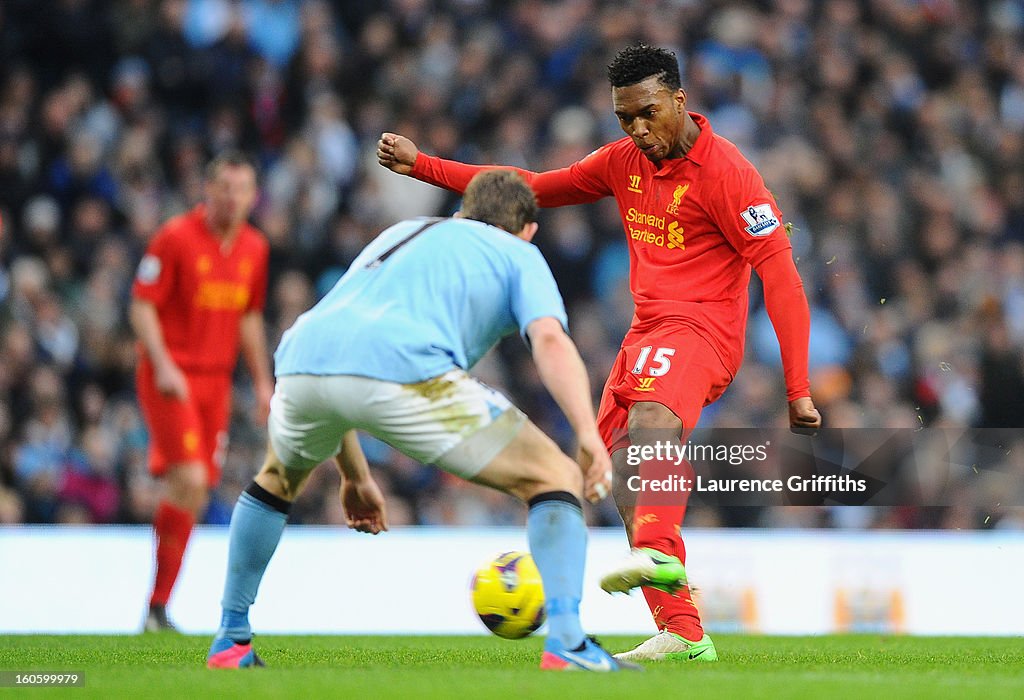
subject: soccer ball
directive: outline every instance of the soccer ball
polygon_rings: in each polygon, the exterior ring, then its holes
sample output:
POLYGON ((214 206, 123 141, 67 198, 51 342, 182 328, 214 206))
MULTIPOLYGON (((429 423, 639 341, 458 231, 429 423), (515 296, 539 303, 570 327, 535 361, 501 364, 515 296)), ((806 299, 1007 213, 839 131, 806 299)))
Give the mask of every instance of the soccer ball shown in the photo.
POLYGON ((471 584, 472 597, 475 610, 486 627, 497 636, 508 639, 524 638, 537 630, 546 620, 544 590, 539 572, 529 553, 515 551, 502 553, 476 571, 471 584))

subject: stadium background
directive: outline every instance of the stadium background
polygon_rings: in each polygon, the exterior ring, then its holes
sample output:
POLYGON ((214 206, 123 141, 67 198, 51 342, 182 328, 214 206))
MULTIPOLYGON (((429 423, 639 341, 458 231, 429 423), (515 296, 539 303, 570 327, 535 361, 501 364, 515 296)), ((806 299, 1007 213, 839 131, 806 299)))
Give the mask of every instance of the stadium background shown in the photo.
MULTIPOLYGON (((691 109, 702 112, 756 164, 794 227, 794 253, 812 305, 811 371, 815 400, 831 424, 846 427, 1020 427, 1024 407, 1024 5, 1020 0, 783 0, 756 2, 543 2, 295 0, 6 0, 0 6, 0 348, 0 523, 149 523, 157 495, 145 463, 146 438, 133 393, 134 349, 125 314, 132 275, 145 244, 162 221, 200 199, 203 162, 222 147, 241 146, 260 160, 263 195, 254 219, 273 244, 268 325, 272 341, 341 274, 359 249, 383 227, 409 215, 451 213, 457 199, 376 166, 373 146, 383 129, 409 135, 424 151, 474 162, 500 162, 538 169, 563 166, 619 135, 603 69, 614 51, 637 39, 672 48, 680 59, 691 109)), ((571 327, 598 393, 630 316, 625 243, 612 200, 543 212, 539 239, 569 306, 571 327)), ((1024 502, 1024 449, 1009 449, 1004 467, 1013 489, 991 508, 992 483, 964 472, 956 503, 940 507, 741 509, 690 508, 689 526, 1021 529, 1024 511, 1005 505, 1024 502)), ((395 525, 519 525, 525 512, 512 500, 459 482, 367 440, 395 525)), ((703 425, 774 426, 787 424, 778 350, 754 281, 746 362, 729 392, 702 417, 703 425)), ((478 375, 506 392, 567 448, 572 437, 515 338, 478 366, 478 375)), ((222 523, 262 457, 263 431, 252 423, 249 380, 239 372, 228 464, 205 522, 222 523)), ((320 468, 294 511, 294 522, 340 524, 333 469, 320 468)), ((608 502, 587 514, 594 525, 619 524, 608 502)))

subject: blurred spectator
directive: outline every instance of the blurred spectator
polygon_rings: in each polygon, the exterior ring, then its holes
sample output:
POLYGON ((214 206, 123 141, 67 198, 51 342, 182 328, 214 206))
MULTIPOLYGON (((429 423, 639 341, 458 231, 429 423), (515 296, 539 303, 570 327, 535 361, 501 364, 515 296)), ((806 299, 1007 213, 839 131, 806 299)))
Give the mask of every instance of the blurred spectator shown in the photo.
POLYGON ((116 470, 114 436, 96 426, 87 428, 81 433, 80 446, 73 451, 64 472, 59 494, 62 506, 78 507, 90 523, 113 523, 119 507, 119 491, 116 479, 116 470))

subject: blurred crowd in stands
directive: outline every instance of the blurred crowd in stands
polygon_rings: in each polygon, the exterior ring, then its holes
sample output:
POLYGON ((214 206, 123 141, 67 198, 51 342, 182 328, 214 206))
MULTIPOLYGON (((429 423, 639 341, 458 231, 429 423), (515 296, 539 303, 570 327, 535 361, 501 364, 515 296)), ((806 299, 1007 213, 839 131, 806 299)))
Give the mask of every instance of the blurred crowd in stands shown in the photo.
MULTIPOLYGON (((688 525, 1024 528, 1024 438, 1024 0, 768 0, 741 2, 682 0, 509 0, 3 0, 0 11, 0 523, 148 523, 158 495, 146 469, 147 437, 134 399, 134 342, 125 317, 130 285, 140 253, 161 222, 201 199, 203 163, 225 146, 253 153, 261 168, 262 198, 254 219, 273 245, 267 321, 273 348, 284 329, 341 275, 355 255, 380 229, 404 217, 452 213, 457 198, 376 166, 374 144, 383 130, 403 133, 429 153, 480 163, 509 163, 537 170, 564 166, 620 135, 604 70, 615 51, 638 40, 675 50, 691 109, 703 113, 757 165, 793 228, 792 242, 812 308, 811 389, 828 425, 854 428, 1008 428, 1004 463, 950 474, 962 497, 941 507, 847 509, 822 507, 723 509, 694 504, 688 525)), ((625 241, 613 200, 544 212, 537 240, 556 274, 597 396, 631 315, 625 241)), ((364 445, 387 490, 392 524, 520 525, 525 511, 507 497, 468 486, 368 438, 364 445)), ((754 277, 746 362, 723 399, 704 411, 703 426, 786 426, 778 348, 754 277)), ((572 437, 516 337, 481 362, 476 374, 506 392, 569 451, 572 437)), ((226 470, 205 521, 220 524, 261 461, 264 430, 253 422, 250 386, 240 371, 226 470)), ((332 468, 320 466, 292 516, 301 523, 343 523, 332 468)), ((588 512, 593 524, 619 524, 610 501, 588 512)))

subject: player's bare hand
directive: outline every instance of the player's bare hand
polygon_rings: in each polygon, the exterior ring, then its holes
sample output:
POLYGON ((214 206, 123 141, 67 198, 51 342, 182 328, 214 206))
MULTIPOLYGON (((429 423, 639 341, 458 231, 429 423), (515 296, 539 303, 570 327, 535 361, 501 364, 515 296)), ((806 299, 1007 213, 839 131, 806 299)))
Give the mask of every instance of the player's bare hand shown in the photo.
POLYGON ((388 524, 385 501, 383 496, 376 482, 372 478, 368 478, 358 483, 348 479, 343 480, 340 491, 341 502, 345 514, 347 527, 357 531, 376 535, 383 531, 388 530, 388 524))
POLYGON ((822 422, 821 416, 810 397, 802 397, 789 402, 789 414, 791 431, 798 434, 814 435, 821 426, 822 422))
POLYGON ((182 400, 187 400, 189 393, 188 383, 184 374, 173 361, 169 360, 154 367, 154 382, 158 391, 165 396, 170 396, 182 400))
POLYGON ((611 492, 612 474, 612 463, 603 442, 596 432, 580 436, 577 460, 584 475, 584 497, 592 503, 596 503, 603 499, 611 492))
POLYGON ((410 175, 419 152, 415 144, 409 139, 401 135, 384 132, 378 142, 377 155, 379 164, 399 174, 410 175))

